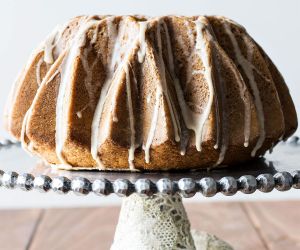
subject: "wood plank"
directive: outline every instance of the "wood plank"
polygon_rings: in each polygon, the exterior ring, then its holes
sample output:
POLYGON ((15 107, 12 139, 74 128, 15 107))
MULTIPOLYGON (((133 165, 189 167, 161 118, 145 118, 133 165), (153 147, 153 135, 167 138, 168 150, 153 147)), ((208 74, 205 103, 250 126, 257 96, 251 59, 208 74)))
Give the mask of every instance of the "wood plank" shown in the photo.
POLYGON ((36 209, 32 210, 1 210, 0 215, 0 225, 1 229, 0 238, 0 246, 1 250, 14 250, 27 249, 28 245, 30 242, 33 233, 39 220, 41 214, 41 210, 36 209))
POLYGON ((104 207, 100 208, 91 208, 53 209, 47 210, 33 239, 30 250, 41 250, 45 249, 58 250, 64 249, 65 250, 77 250, 87 249, 91 250, 96 249, 109 249, 113 239, 115 227, 117 223, 119 211, 119 208, 115 207, 104 207))
POLYGON ((246 209, 253 224, 261 235, 270 250, 293 250, 300 249, 300 228, 299 224, 300 220, 300 215, 299 211, 300 205, 300 201, 284 201, 280 202, 266 202, 260 203, 256 202, 251 203, 247 203, 244 205, 246 209))
POLYGON ((224 240, 230 244, 236 249, 243 250, 250 250, 257 249, 261 250, 266 249, 263 242, 257 233, 249 220, 240 203, 229 202, 227 203, 223 203, 218 203, 189 204, 187 204, 186 208, 189 218, 191 222, 191 228, 199 230, 208 232, 213 234, 224 240))
MULTIPOLYGON (((4 210, 0 211, 0 219, 1 233, 0 235, 1 249, 7 250, 22 249, 39 249, 109 249, 113 238, 114 232, 118 217, 119 208, 115 207, 103 207, 105 208, 71 209, 55 209, 47 210, 42 217, 42 210, 4 210)), ((259 249, 281 250, 300 249, 300 229, 299 225, 300 217, 299 211, 300 201, 294 202, 286 202, 279 202, 227 203, 217 203, 187 204, 186 208, 193 228, 200 230, 207 231, 216 235, 230 243, 237 249, 247 250, 250 249, 259 249)))

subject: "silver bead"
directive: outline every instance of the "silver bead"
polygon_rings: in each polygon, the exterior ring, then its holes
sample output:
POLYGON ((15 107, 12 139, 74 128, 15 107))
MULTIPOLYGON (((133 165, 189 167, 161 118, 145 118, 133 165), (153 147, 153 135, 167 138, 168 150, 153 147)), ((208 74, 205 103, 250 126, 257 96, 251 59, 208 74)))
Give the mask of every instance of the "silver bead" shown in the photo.
POLYGON ((237 191, 237 180, 236 182, 235 178, 228 176, 229 177, 224 177, 219 180, 219 182, 220 188, 222 193, 227 196, 231 196, 235 194, 237 191))
POLYGON ((194 196, 197 190, 195 181, 191 178, 183 178, 178 181, 178 188, 180 193, 183 197, 188 198, 194 196))
POLYGON ((18 174, 16 172, 10 171, 8 172, 3 174, 2 179, 2 185, 7 188, 12 189, 14 189, 16 187, 17 183, 18 174))
POLYGON ((213 178, 209 177, 204 177, 206 178, 202 178, 198 183, 200 187, 201 193, 202 191, 203 196, 207 197, 211 197, 215 195, 217 192, 217 184, 215 180, 213 178))
POLYGON ((88 179, 81 177, 75 177, 71 182, 71 188, 74 193, 78 195, 87 195, 91 190, 91 183, 88 179))
POLYGON ((148 179, 138 179, 135 183, 135 189, 136 191, 139 195, 147 197, 148 196, 152 196, 154 193, 154 186, 152 182, 148 179))
POLYGON ((51 188, 52 179, 48 176, 44 175, 39 175, 41 176, 37 176, 34 180, 34 189, 35 189, 40 192, 46 192, 50 190, 51 188))
POLYGON ((17 181, 17 186, 21 189, 25 191, 28 191, 32 189, 33 188, 34 176, 30 174, 26 173, 19 175, 17 181))
POLYGON ((103 195, 105 196, 111 194, 113 190, 111 182, 106 179, 102 178, 104 179, 98 179, 93 182, 92 187, 92 191, 97 195, 103 195))
POLYGON ((293 181, 293 188, 298 189, 300 189, 300 171, 296 171, 292 173, 293 181))
POLYGON ((128 196, 133 192, 132 184, 127 180, 125 179, 118 179, 114 181, 113 186, 114 193, 121 197, 128 196))
POLYGON ((71 182, 68 178, 62 176, 54 178, 51 184, 52 189, 53 191, 58 193, 59 194, 64 194, 69 192, 71 187, 71 182))
POLYGON ((286 172, 282 172, 280 173, 276 173, 274 176, 275 182, 275 186, 278 191, 285 191, 290 190, 293 184, 293 178, 290 173, 286 172))
POLYGON ((0 186, 2 186, 2 179, 4 172, 5 171, 0 170, 0 186))
POLYGON ((240 191, 246 194, 250 194, 255 192, 257 187, 257 182, 254 176, 250 175, 243 175, 245 176, 241 176, 238 181, 239 185, 240 191))
POLYGON ((261 174, 256 178, 257 182, 257 188, 262 192, 263 192, 267 193, 272 191, 273 190, 275 186, 275 182, 274 177, 270 174, 261 174))
POLYGON ((170 195, 174 193, 174 187, 173 183, 170 179, 166 178, 161 178, 163 179, 158 180, 156 184, 156 186, 158 190, 159 193, 162 194, 166 195, 170 195))

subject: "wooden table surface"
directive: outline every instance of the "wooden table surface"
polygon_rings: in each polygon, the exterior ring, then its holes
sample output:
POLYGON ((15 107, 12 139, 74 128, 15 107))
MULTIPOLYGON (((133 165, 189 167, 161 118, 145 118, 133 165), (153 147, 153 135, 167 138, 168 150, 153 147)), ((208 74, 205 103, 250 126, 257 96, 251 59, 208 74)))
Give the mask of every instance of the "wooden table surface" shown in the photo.
MULTIPOLYGON (((95 249, 100 250, 109 249, 118 217, 119 207, 102 207, 98 208, 46 209, 18 210, 0 210, 0 224, 1 228, 0 239, 0 250, 18 250, 22 249, 39 250, 49 249, 54 250, 77 250, 86 249, 90 250, 95 249)), ((190 203, 185 206, 192 224, 192 228, 209 232, 214 234, 232 244, 236 250, 258 250, 262 249, 291 250, 300 249, 300 201, 284 201, 278 202, 213 203, 194 204, 190 203)))

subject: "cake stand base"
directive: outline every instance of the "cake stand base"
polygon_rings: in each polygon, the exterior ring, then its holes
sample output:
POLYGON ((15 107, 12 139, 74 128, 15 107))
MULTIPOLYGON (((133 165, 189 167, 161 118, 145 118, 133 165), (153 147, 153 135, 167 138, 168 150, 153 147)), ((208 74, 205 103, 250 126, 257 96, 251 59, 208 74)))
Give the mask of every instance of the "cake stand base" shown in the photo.
POLYGON ((127 249, 136 250, 177 249, 200 250, 231 250, 232 248, 226 243, 218 239, 214 236, 204 232, 195 232, 191 233, 189 221, 180 196, 178 195, 154 195, 151 197, 142 197, 137 194, 133 194, 123 200, 120 215, 111 250, 120 250, 127 249))

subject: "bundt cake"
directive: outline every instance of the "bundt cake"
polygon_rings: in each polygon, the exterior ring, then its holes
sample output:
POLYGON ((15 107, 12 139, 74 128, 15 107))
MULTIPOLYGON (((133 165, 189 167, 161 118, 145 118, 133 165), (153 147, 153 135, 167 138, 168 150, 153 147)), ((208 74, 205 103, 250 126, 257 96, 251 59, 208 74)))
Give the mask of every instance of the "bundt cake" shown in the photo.
POLYGON ((57 27, 33 54, 15 84, 6 113, 6 128, 17 139, 21 141, 24 148, 44 159, 49 163, 68 169, 153 170, 188 169, 210 168, 242 162, 262 155, 280 140, 288 137, 297 129, 297 119, 295 109, 287 87, 282 76, 261 47, 250 37, 242 26, 224 17, 216 16, 198 16, 194 17, 172 16, 153 18, 141 16, 81 16, 72 19, 62 27, 57 27))

